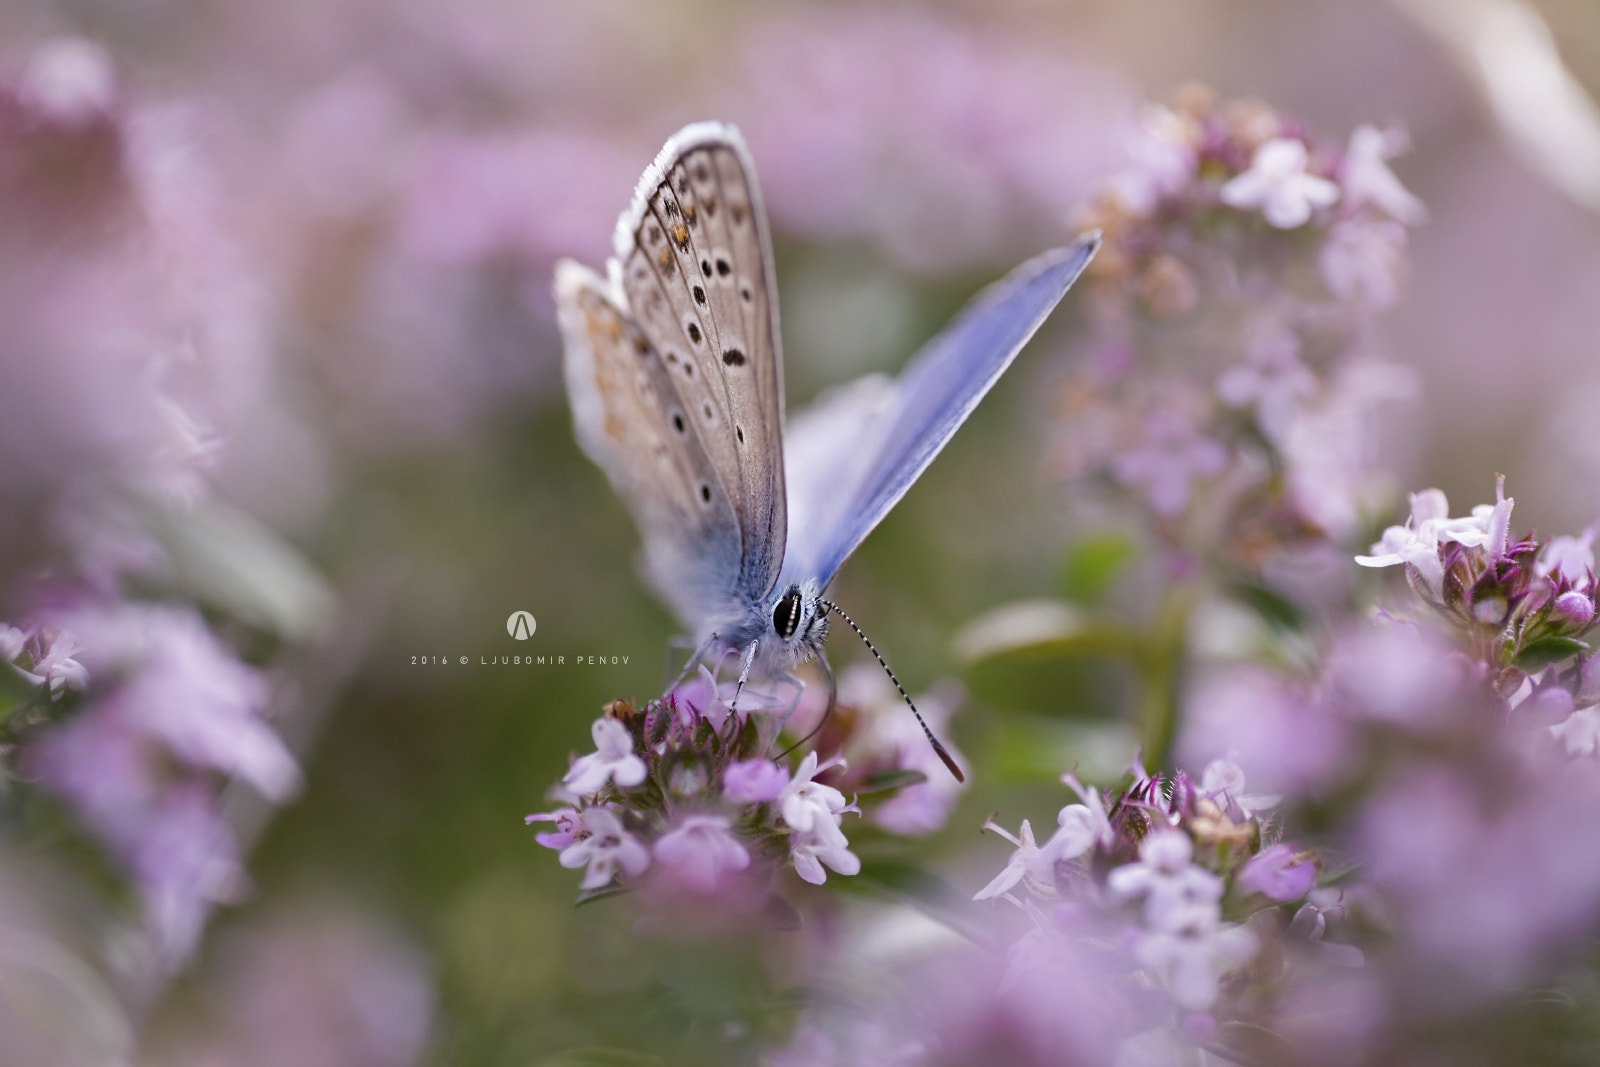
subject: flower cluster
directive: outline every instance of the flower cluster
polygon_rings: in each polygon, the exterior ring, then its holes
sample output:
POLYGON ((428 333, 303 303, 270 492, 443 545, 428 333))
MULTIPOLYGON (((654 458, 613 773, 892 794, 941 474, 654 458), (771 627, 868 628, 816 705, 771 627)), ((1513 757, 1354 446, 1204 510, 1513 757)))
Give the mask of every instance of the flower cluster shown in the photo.
POLYGON ((84 640, 83 656, 94 668, 84 705, 52 728, 32 731, 25 742, 26 764, 42 786, 64 797, 133 877, 162 961, 174 964, 189 955, 211 904, 235 899, 245 883, 235 833, 219 811, 218 794, 226 781, 238 779, 272 802, 284 802, 300 788, 300 771, 281 739, 264 720, 270 690, 263 673, 240 662, 192 609, 126 603, 112 607, 86 607, 65 616, 73 629, 57 637, 54 648, 84 640))
MULTIPOLYGON (((1005 899, 1047 926, 1046 906, 1067 932, 1123 930, 1118 939, 1128 946, 1126 985, 1163 989, 1184 1032, 1211 1031, 1215 1022, 1194 1017, 1217 1007, 1223 978, 1260 955, 1262 931, 1274 928, 1254 917, 1267 910, 1298 903, 1297 914, 1320 906, 1309 898, 1316 888, 1317 858, 1279 839, 1265 814, 1279 799, 1245 794, 1243 774, 1235 764, 1220 760, 1209 764, 1198 784, 1181 772, 1168 778, 1152 778, 1135 765, 1132 784, 1109 798, 1069 774, 1062 778, 1080 798, 1057 813, 1058 829, 1039 846, 1026 819, 1017 838, 988 823, 1017 847, 1008 865, 974 899, 1005 899)), ((1036 927, 1012 951, 1014 959, 1042 936, 1036 927)))
POLYGON ((1523 718, 1547 721, 1572 752, 1587 754, 1596 751, 1596 724, 1600 722, 1600 689, 1596 679, 1596 652, 1584 638, 1594 624, 1597 609, 1592 526, 1578 536, 1515 536, 1510 523, 1514 500, 1505 496, 1503 476, 1497 482, 1495 503, 1475 506, 1468 517, 1451 518, 1446 495, 1434 488, 1411 494, 1411 513, 1406 524, 1388 527, 1370 555, 1356 556, 1356 562, 1370 568, 1403 567, 1409 586, 1431 622, 1488 678, 1493 691, 1523 718))
POLYGON ((1371 430, 1374 404, 1407 391, 1409 378, 1398 368, 1375 359, 1367 327, 1373 313, 1395 302, 1404 273, 1406 232, 1426 217, 1422 205, 1396 178, 1388 162, 1406 146, 1403 133, 1361 125, 1343 147, 1321 142, 1294 120, 1256 102, 1218 102, 1207 89, 1189 88, 1171 108, 1150 108, 1134 136, 1133 167, 1109 183, 1083 221, 1104 230, 1107 240, 1093 267, 1092 339, 1062 383, 1053 462, 1060 477, 1136 499, 1153 515, 1158 533, 1191 551, 1198 535, 1216 540, 1218 524, 1234 527, 1222 542, 1253 564, 1273 548, 1320 535, 1345 536, 1382 500, 1371 430))
POLYGON ((265 318, 213 189, 213 175, 185 108, 137 100, 122 88, 108 52, 90 41, 64 37, 41 45, 17 77, 0 81, 0 211, 7 223, 0 245, 0 299, 19 358, 0 360, 0 450, 8 457, 0 481, 9 507, 0 540, 0 594, 11 617, 33 620, 23 627, 0 624, 0 655, 14 684, 0 686, 0 772, 23 804, 34 789, 57 796, 106 853, 138 904, 140 956, 141 978, 158 985, 190 956, 212 904, 236 898, 246 883, 239 829, 224 815, 223 790, 237 780, 274 805, 299 789, 300 768, 266 718, 270 675, 238 654, 234 637, 269 651, 282 639, 308 635, 326 601, 320 582, 287 545, 213 496, 209 476, 221 452, 216 423, 259 400, 265 318))
POLYGON ((1238 766, 1215 760, 1197 782, 1184 773, 1152 777, 1136 764, 1125 786, 1110 794, 1063 775, 1077 798, 1057 812, 1057 829, 1041 844, 1027 819, 1016 836, 987 823, 1016 847, 1005 867, 974 896, 990 906, 960 919, 970 941, 925 936, 910 957, 884 967, 844 953, 829 981, 854 983, 866 999, 846 1013, 819 1005, 806 1014, 779 1062, 840 1064, 992 1062, 1185 1063, 1204 1049, 1226 1054, 1220 1033, 1261 1022, 1263 997, 1285 977, 1331 957, 1344 967, 1361 964, 1360 951, 1329 936, 1346 924, 1340 889, 1319 886, 1320 858, 1281 839, 1269 814, 1277 799, 1249 794, 1238 766))
MULTIPOLYGON (((668 890, 756 899, 786 860, 804 881, 821 886, 830 872, 854 876, 862 867, 844 830, 846 814, 862 815, 862 808, 845 794, 875 793, 887 798, 868 810, 879 826, 901 833, 926 833, 942 824, 958 787, 934 777, 927 745, 900 747, 900 732, 881 726, 894 712, 884 706, 881 691, 853 671, 833 710, 820 703, 816 687, 770 693, 723 678, 704 667, 640 710, 627 701, 614 701, 591 727, 597 751, 576 758, 552 795, 566 804, 553 812, 528 815, 527 822, 553 822, 554 829, 536 836, 541 845, 559 850, 562 866, 586 869, 580 885, 587 892, 645 884, 668 890), (817 720, 816 745, 792 765, 770 755, 787 718, 791 727, 817 720), (841 754, 822 760, 820 751, 862 752, 861 770, 841 754)), ((927 705, 940 721, 954 700, 927 705)), ((898 715, 915 723, 897 704, 898 715)))

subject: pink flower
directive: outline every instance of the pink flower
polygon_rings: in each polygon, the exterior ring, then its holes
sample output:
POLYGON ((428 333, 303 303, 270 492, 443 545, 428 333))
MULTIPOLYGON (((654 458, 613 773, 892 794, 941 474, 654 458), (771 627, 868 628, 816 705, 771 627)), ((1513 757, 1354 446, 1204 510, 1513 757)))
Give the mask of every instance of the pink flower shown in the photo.
POLYGON ((1256 151, 1249 169, 1226 182, 1219 193, 1223 202, 1238 209, 1259 208, 1268 223, 1280 229, 1298 228, 1309 220, 1314 209, 1330 206, 1339 199, 1339 187, 1331 181, 1308 173, 1306 169, 1309 158, 1306 146, 1298 140, 1276 138, 1261 145, 1256 151))
MULTIPOLYGON (((883 766, 921 772, 926 780, 899 788, 894 794, 871 809, 869 819, 875 824, 894 833, 910 836, 930 834, 942 828, 966 786, 955 780, 926 740, 921 727, 876 665, 857 664, 840 679, 840 701, 860 711, 866 724, 850 750, 852 759, 869 767, 883 766)), ((938 735, 946 735, 945 724, 966 695, 959 683, 947 679, 916 698, 916 705, 931 729, 938 735)), ((965 761, 959 749, 949 743, 948 752, 959 764, 965 761)))
POLYGON ((767 759, 753 759, 730 764, 724 773, 724 795, 729 799, 742 804, 766 803, 777 798, 789 781, 789 776, 782 767, 767 759))
POLYGON ((603 808, 588 808, 579 813, 585 834, 561 851, 558 862, 565 868, 587 867, 586 872, 579 885, 585 890, 598 889, 610 883, 619 873, 628 877, 636 877, 649 867, 650 853, 634 836, 625 830, 616 812, 603 808))
POLYGON ((1399 294, 1401 277, 1405 266, 1406 230, 1394 220, 1355 217, 1337 222, 1330 228, 1319 257, 1319 265, 1325 282, 1332 293, 1341 299, 1356 301, 1374 309, 1386 308, 1394 303, 1399 294))
MULTIPOLYGON (((731 711, 713 672, 701 664, 695 673, 674 688, 667 697, 668 702, 679 711, 684 724, 689 724, 691 715, 698 715, 706 719, 717 729, 721 729, 731 711)), ((747 709, 758 696, 751 688, 741 695, 741 705, 747 709)), ((728 682, 729 700, 736 683, 728 682)))
POLYGON ((666 833, 655 842, 653 849, 655 859, 691 887, 707 892, 715 890, 725 873, 743 870, 750 865, 749 851, 732 835, 730 820, 724 816, 712 814, 692 814, 682 818, 676 828, 666 833))
POLYGON ((529 825, 538 821, 554 822, 556 831, 536 834, 535 840, 542 846, 557 850, 563 850, 578 841, 585 830, 581 813, 571 807, 563 807, 552 813, 538 813, 530 814, 525 817, 525 824, 529 825))
POLYGON ((1228 451, 1224 445, 1198 432, 1191 423, 1175 412, 1159 410, 1147 420, 1143 440, 1139 445, 1114 457, 1111 466, 1112 477, 1123 485, 1143 490, 1151 507, 1157 514, 1168 517, 1177 515, 1188 505, 1193 481, 1219 475, 1227 465, 1228 451))
POLYGON ((1293 901, 1305 896, 1315 885, 1315 864, 1304 858, 1297 859, 1293 849, 1288 845, 1280 843, 1264 849, 1248 861, 1239 873, 1239 884, 1248 891, 1262 894, 1279 901, 1293 901))
POLYGON ((1299 359, 1300 342, 1292 332, 1278 327, 1261 332, 1247 348, 1245 360, 1232 366, 1216 380, 1216 394, 1232 408, 1254 406, 1257 422, 1264 436, 1275 442, 1281 442, 1296 418, 1303 402, 1317 392, 1318 381, 1299 359))

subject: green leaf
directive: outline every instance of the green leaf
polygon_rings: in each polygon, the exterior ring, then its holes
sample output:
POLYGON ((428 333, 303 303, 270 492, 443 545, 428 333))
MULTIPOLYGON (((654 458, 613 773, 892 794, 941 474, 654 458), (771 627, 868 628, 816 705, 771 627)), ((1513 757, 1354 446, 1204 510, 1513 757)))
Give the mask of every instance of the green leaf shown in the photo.
POLYGON ((25 707, 39 697, 39 687, 25 679, 16 669, 0 664, 0 722, 3 722, 19 709, 25 707))
POLYGON ((762 912, 763 925, 770 930, 781 932, 792 932, 803 928, 803 915, 795 905, 787 899, 776 893, 769 893, 763 903, 762 912))
POLYGON ((580 893, 574 902, 574 907, 582 906, 604 898, 631 892, 630 889, 615 882, 613 882, 593 890, 585 890, 580 893))
POLYGON ((1069 656, 1021 653, 979 663, 968 670, 963 679, 973 700, 992 707, 1003 716, 1022 714, 1079 721, 1096 722, 1121 717, 1139 684, 1138 668, 1126 657, 1069 656))
POLYGON ((1056 782, 1064 769, 1071 768, 1083 779, 1105 781, 1116 779, 1126 771, 1129 757, 1138 743, 1132 724, 1122 721, 1091 723, 1013 714, 999 721, 993 733, 986 774, 992 782, 1009 784, 1056 782))
POLYGON ((1530 672, 1536 671, 1548 665, 1581 653, 1588 652, 1590 648, 1588 644, 1575 638, 1560 636, 1547 636, 1524 646, 1515 656, 1513 662, 1520 669, 1530 672))
POLYGON ((184 509, 157 506, 152 509, 152 525, 168 549, 178 583, 198 599, 223 609, 243 620, 290 639, 307 641, 327 631, 334 608, 334 597, 318 573, 297 550, 275 532, 243 512, 211 499, 184 509))
POLYGON ((662 1067, 667 1061, 658 1055, 626 1049, 600 1046, 588 1046, 551 1053, 537 1060, 535 1067, 662 1067))
POLYGON ((1122 573, 1137 554, 1136 546, 1123 534, 1108 532, 1089 536, 1077 542, 1068 552, 1062 562, 1060 570, 1061 589, 1068 599, 1085 604, 1097 602, 1112 582, 1122 573))
POLYGON ((734 755, 739 759, 751 759, 759 754, 763 746, 756 715, 747 715, 740 729, 734 751, 734 755))
POLYGON ((1280 1035, 1260 1025, 1246 1022, 1230 1021, 1219 1026, 1214 1040, 1203 1046, 1228 1061, 1244 1067, 1263 1067, 1267 1065, 1295 1062, 1294 1052, 1280 1035))
POLYGON ((916 909, 930 918, 975 941, 983 941, 987 934, 971 920, 973 905, 968 895, 959 891, 950 883, 927 869, 901 859, 864 856, 861 871, 857 876, 837 879, 841 890, 879 895, 916 909))
POLYGON ((953 641, 955 656, 967 666, 1002 657, 1010 658, 1043 659, 1137 654, 1139 636, 1125 628, 1095 621, 1079 608, 1061 601, 1042 599, 1016 602, 999 607, 969 622, 959 630, 953 641))
POLYGON ((1253 610, 1268 624, 1279 630, 1297 631, 1304 628, 1307 620, 1302 608, 1278 592, 1263 584, 1245 579, 1236 579, 1230 585, 1230 590, 1234 597, 1253 610))
POLYGON ((859 795, 872 795, 887 792, 927 781, 927 776, 920 771, 896 769, 870 775, 857 791, 859 795))

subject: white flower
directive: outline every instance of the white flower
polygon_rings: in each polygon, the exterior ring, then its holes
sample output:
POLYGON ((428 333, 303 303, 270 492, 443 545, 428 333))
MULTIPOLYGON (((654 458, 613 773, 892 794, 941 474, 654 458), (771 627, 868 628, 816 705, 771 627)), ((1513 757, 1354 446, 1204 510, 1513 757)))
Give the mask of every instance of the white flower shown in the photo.
POLYGON ((1110 846, 1115 839, 1099 792, 1083 785, 1070 773, 1061 779, 1077 792, 1083 803, 1064 806, 1058 814, 1058 829, 1042 847, 1037 844, 1029 820, 1023 820, 1019 836, 1014 836, 991 820, 986 822, 984 828, 993 831, 1016 846, 1005 868, 973 897, 976 901, 1004 896, 1008 898, 1011 890, 1024 883, 1041 896, 1053 896, 1055 891, 1055 866, 1059 861, 1075 859, 1099 845, 1110 846))
POLYGON ((848 850, 848 841, 839 826, 833 820, 818 820, 811 831, 792 833, 790 839, 790 847, 795 868, 800 877, 811 884, 822 884, 827 880, 823 864, 841 874, 852 876, 860 872, 860 859, 848 850))
POLYGON ((1301 226, 1310 219, 1313 209, 1330 206, 1339 199, 1339 187, 1329 180, 1307 173, 1308 153, 1305 145, 1297 140, 1276 138, 1261 145, 1256 151, 1249 169, 1229 180, 1220 190, 1221 200, 1230 206, 1241 209, 1259 208, 1267 222, 1276 228, 1291 229, 1301 226))
POLYGON ((1355 562, 1366 567, 1383 567, 1408 563, 1417 568, 1427 587, 1435 596, 1439 595, 1443 572, 1438 556, 1439 543, 1452 540, 1467 547, 1486 546, 1492 559, 1504 557, 1509 535, 1509 521, 1514 499, 1504 497, 1504 476, 1497 481, 1497 504, 1475 506, 1470 518, 1449 518, 1447 498, 1441 490, 1429 489, 1411 495, 1412 515, 1405 526, 1391 526, 1385 530, 1381 541, 1373 545, 1371 555, 1355 557, 1355 562))
POLYGON ((1342 169, 1342 184, 1345 201, 1352 209, 1370 203, 1404 224, 1415 225, 1425 221, 1428 212, 1422 202, 1401 184, 1385 162, 1406 150, 1409 142, 1402 130, 1385 132, 1365 123, 1352 133, 1342 169))
POLYGON ((1244 793, 1245 777, 1243 771, 1233 762, 1221 759, 1210 762, 1202 773, 1201 792, 1225 811, 1237 810, 1246 819, 1254 818, 1255 812, 1276 806, 1283 799, 1277 795, 1253 795, 1244 793))
POLYGON ((603 808, 591 808, 578 813, 586 835, 561 851, 559 857, 560 866, 569 869, 587 865, 587 870, 579 885, 585 890, 598 889, 612 881, 619 869, 628 877, 636 877, 648 867, 651 857, 645 846, 623 829, 620 819, 614 812, 603 808))
POLYGON ((1177 192, 1193 177, 1197 158, 1196 148, 1199 132, 1195 121, 1163 107, 1149 107, 1142 112, 1128 147, 1133 166, 1113 181, 1112 192, 1133 214, 1144 215, 1153 210, 1161 197, 1177 192))
POLYGON ((0 660, 9 663, 14 661, 21 653, 27 642, 32 635, 30 631, 23 630, 0 622, 0 660))
POLYGON ((1572 756, 1593 756, 1600 748, 1600 707, 1590 706, 1575 711, 1564 721, 1549 728, 1553 737, 1560 742, 1567 753, 1572 756))
POLYGON ((1139 861, 1112 870, 1107 879, 1107 887, 1114 899, 1145 898, 1144 921, 1153 930, 1172 930, 1192 919, 1190 909, 1197 904, 1215 904, 1222 896, 1223 884, 1216 874, 1190 863, 1193 847, 1188 835, 1176 829, 1164 828, 1151 832, 1140 844, 1139 861))
POLYGON ((1099 792, 1080 783, 1071 773, 1062 775, 1062 781, 1077 792, 1082 802, 1065 806, 1058 812, 1058 829, 1039 851, 1036 867, 1046 878, 1051 873, 1050 868, 1059 861, 1075 859, 1097 846, 1110 847, 1115 839, 1099 792))
POLYGON ((114 103, 117 89, 115 74, 110 56, 101 45, 83 38, 64 37, 47 41, 30 58, 17 91, 25 105, 42 113, 52 121, 70 129, 80 129, 105 115, 114 103))
POLYGON ((1507 498, 1504 493, 1505 475, 1498 475, 1496 486, 1496 503, 1492 505, 1476 505, 1472 510, 1472 522, 1484 535, 1484 544, 1490 559, 1496 561, 1505 558, 1510 540, 1510 518, 1514 502, 1514 498, 1507 498))
POLYGON ((1361 967, 1365 961, 1364 953, 1356 947, 1324 940, 1329 916, 1342 919, 1348 911, 1342 901, 1343 891, 1335 886, 1312 890, 1308 895, 1306 901, 1295 913, 1288 929, 1289 936, 1317 947, 1321 956, 1330 963, 1344 967, 1361 967))
POLYGON ((804 759, 791 780, 779 794, 775 803, 785 823, 794 831, 790 837, 791 852, 797 873, 811 884, 822 884, 826 878, 823 864, 842 874, 853 875, 860 871, 860 860, 848 850, 848 842, 841 828, 844 812, 857 809, 848 803, 838 789, 811 780, 819 773, 844 762, 837 757, 821 764, 813 750, 804 759))
POLYGON ((676 828, 663 835, 652 847, 657 861, 676 872, 687 884, 707 892, 714 890, 725 872, 743 870, 750 865, 749 851, 732 835, 730 820, 724 816, 712 814, 692 814, 684 817, 676 828))
POLYGON ((776 803, 785 823, 793 830, 805 833, 824 823, 836 826, 842 822, 842 812, 848 807, 843 794, 835 788, 812 781, 814 776, 843 761, 836 759, 820 765, 816 751, 811 751, 804 759, 791 780, 779 794, 776 803))
POLYGON ((1595 561, 1593 546, 1596 530, 1592 527, 1583 532, 1579 537, 1559 536, 1552 538, 1544 547, 1535 566, 1536 573, 1544 577, 1554 573, 1578 590, 1585 590, 1592 580, 1595 561))
POLYGON ((633 754, 633 739, 626 726, 614 719, 603 716, 592 725, 592 735, 597 747, 597 752, 578 758, 561 781, 571 792, 580 796, 592 795, 604 787, 608 780, 614 782, 618 788, 627 788, 640 784, 648 774, 644 761, 633 754))
POLYGON ((1253 957, 1259 944, 1254 933, 1244 926, 1225 926, 1220 923, 1220 910, 1214 902, 1192 902, 1175 910, 1170 928, 1144 933, 1134 950, 1140 965, 1164 977, 1170 995, 1177 1006, 1188 1011, 1204 1011, 1215 1002, 1219 991, 1218 973, 1253 957))
POLYGON ((63 630, 53 641, 44 656, 34 664, 32 673, 24 672, 37 684, 47 684, 52 699, 60 699, 65 688, 81 692, 88 687, 88 671, 73 657, 84 648, 76 635, 63 630))
POLYGON ((973 896, 973 900, 985 900, 1007 894, 1035 870, 1039 860, 1040 854, 1029 820, 1023 819, 1020 830, 1020 837, 1014 836, 990 820, 985 822, 984 829, 992 830, 1015 845, 1016 849, 1003 870, 987 885, 973 896))
POLYGON ((1405 228, 1391 219, 1373 219, 1357 217, 1339 221, 1330 228, 1319 257, 1319 263, 1325 283, 1333 294, 1344 300, 1355 300, 1375 310, 1391 306, 1398 297, 1407 239, 1405 228))

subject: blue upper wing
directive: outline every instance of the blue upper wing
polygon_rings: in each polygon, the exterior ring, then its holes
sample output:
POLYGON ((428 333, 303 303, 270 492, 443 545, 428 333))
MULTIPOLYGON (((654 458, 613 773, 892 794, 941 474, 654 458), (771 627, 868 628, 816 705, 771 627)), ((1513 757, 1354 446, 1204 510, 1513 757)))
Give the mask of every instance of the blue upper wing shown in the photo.
POLYGON ((815 577, 825 588, 848 556, 911 487, 1056 306, 1099 248, 1098 232, 1030 259, 978 295, 944 331, 927 344, 910 362, 896 381, 874 375, 821 399, 816 406, 790 420, 786 436, 789 525, 784 566, 779 585, 815 577))

